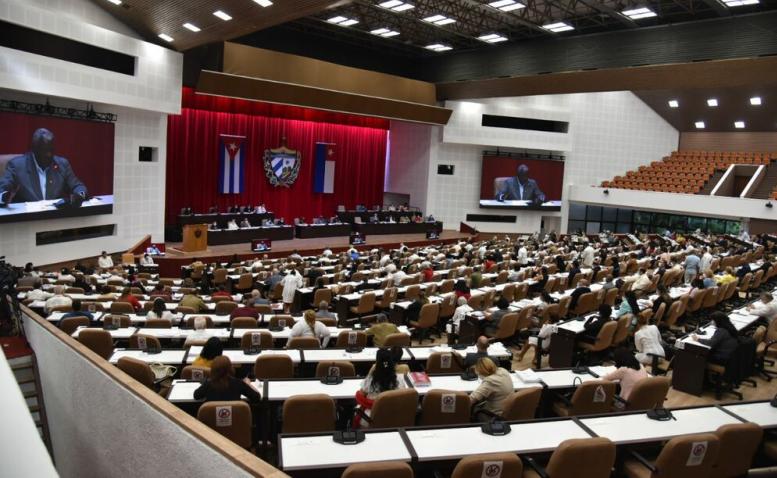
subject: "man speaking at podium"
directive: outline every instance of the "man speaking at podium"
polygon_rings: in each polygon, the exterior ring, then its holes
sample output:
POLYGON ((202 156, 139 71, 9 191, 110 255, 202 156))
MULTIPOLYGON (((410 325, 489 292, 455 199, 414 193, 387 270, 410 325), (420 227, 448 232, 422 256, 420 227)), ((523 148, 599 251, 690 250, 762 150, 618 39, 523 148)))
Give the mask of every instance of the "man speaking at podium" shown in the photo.
POLYGON ((529 169, 525 164, 520 164, 517 170, 517 177, 512 177, 504 181, 502 188, 497 193, 495 199, 499 201, 512 200, 524 200, 528 201, 532 204, 540 204, 546 201, 543 193, 539 188, 535 180, 528 177, 529 169))
POLYGON ((85 186, 75 175, 68 160, 54 155, 54 134, 50 131, 41 127, 33 133, 30 150, 25 154, 12 159, 7 164, 4 175, 0 180, 0 204, 30 202, 45 200, 61 199, 78 206, 87 197, 87 190, 85 186))

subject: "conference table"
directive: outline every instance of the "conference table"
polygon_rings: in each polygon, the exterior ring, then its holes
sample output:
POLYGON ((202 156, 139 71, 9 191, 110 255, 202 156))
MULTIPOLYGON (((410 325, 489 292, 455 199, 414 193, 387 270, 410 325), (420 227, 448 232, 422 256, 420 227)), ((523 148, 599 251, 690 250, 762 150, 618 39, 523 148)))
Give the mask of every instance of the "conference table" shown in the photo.
POLYGON ((340 223, 338 224, 301 224, 295 226, 296 238, 319 238, 326 237, 349 236, 351 231, 351 223, 340 223))
POLYGON ((228 221, 233 220, 239 223, 244 219, 248 219, 251 224, 261 224, 263 220, 267 219, 274 220, 274 215, 271 211, 266 213, 212 213, 202 214, 178 215, 178 222, 179 226, 191 224, 211 224, 214 222, 225 228, 228 221))
POLYGON ((0 207, 0 223, 19 221, 24 219, 23 216, 34 213, 34 219, 47 219, 67 217, 76 217, 100 214, 110 214, 113 210, 114 199, 112 195, 99 195, 91 197, 89 200, 83 202, 80 207, 70 207, 59 209, 53 205, 59 200, 45 200, 30 202, 11 203, 4 207, 0 207))
POLYGON ((368 236, 373 235, 396 234, 408 234, 425 233, 428 231, 434 231, 438 232, 442 231, 443 226, 443 222, 399 223, 378 222, 380 223, 365 223, 361 224, 355 223, 353 226, 354 231, 359 232, 364 235, 368 236))
POLYGON ((379 221, 388 221, 392 219, 398 223, 401 217, 406 217, 411 220, 416 216, 422 215, 422 213, 417 211, 386 211, 374 210, 358 211, 351 210, 339 212, 336 214, 341 221, 345 222, 356 223, 355 218, 360 218, 364 223, 368 222, 369 218, 377 214, 379 221))
POLYGON ((285 240, 292 240, 294 237, 294 227, 290 225, 282 226, 269 226, 245 228, 230 230, 225 229, 208 231, 208 245, 221 245, 243 243, 249 243, 255 239, 268 239, 276 241, 285 240))

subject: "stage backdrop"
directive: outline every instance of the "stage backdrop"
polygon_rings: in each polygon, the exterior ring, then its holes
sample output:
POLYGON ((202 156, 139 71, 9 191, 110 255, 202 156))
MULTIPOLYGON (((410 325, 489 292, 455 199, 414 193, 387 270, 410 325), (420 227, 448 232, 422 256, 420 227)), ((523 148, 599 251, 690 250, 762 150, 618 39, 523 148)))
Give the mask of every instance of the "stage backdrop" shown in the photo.
POLYGON ((382 202, 388 121, 370 118, 363 118, 291 107, 285 107, 239 100, 195 95, 185 88, 182 114, 168 117, 166 224, 175 224, 181 207, 188 206, 201 213, 215 204, 223 211, 227 206, 265 203, 268 209, 289 222, 295 217, 303 216, 309 219, 315 215, 333 216, 339 204, 351 209, 357 204, 374 205, 382 202), (217 186, 219 159, 219 138, 221 134, 245 136, 245 180, 243 194, 219 194, 217 186), (269 185, 264 169, 263 156, 265 150, 279 147, 284 136, 288 147, 301 153, 301 165, 298 178, 290 188, 269 185), (316 142, 334 143, 336 171, 333 194, 313 193, 316 142), (311 118, 315 120, 289 119, 300 117, 311 118), (370 126, 350 126, 363 123, 370 126), (265 116, 270 111, 275 117, 265 116), (323 122, 334 120, 342 123, 323 122))

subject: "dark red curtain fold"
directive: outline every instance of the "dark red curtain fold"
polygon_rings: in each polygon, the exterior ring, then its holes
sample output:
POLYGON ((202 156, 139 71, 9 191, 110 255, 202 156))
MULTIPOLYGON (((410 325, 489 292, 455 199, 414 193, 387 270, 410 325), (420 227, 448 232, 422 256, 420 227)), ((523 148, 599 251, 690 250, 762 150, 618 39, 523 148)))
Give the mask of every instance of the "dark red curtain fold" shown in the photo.
POLYGON ((166 224, 174 224, 181 207, 188 206, 202 212, 215 203, 222 209, 234 205, 265 203, 270 210, 289 221, 298 216, 332 215, 340 203, 350 209, 357 204, 380 204, 382 200, 387 139, 387 128, 360 127, 329 123, 269 117, 257 115, 184 108, 182 114, 168 117, 166 212, 166 224), (245 157, 245 191, 241 194, 222 195, 217 192, 219 134, 241 135, 247 137, 245 157), (290 188, 270 186, 264 171, 263 156, 265 150, 280 146, 284 136, 288 147, 301 152, 301 165, 298 178, 290 188), (333 194, 313 193, 314 151, 316 142, 334 143, 336 170, 333 194))

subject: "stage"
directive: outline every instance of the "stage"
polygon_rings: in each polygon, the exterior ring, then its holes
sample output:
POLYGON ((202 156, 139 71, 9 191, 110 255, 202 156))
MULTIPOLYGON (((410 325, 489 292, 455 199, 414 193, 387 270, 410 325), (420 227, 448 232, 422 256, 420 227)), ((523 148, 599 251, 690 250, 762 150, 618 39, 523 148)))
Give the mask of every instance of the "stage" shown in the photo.
MULTIPOLYGON (((184 252, 180 250, 182 242, 166 243, 166 256, 162 258, 157 258, 155 263, 159 264, 161 277, 180 277, 180 266, 188 264, 196 258, 206 262, 225 262, 231 260, 235 254, 241 260, 258 257, 264 254, 250 251, 250 243, 209 246, 206 251, 190 252, 184 252)), ((338 237, 313 238, 273 241, 272 246, 272 251, 266 253, 271 258, 289 256, 295 249, 303 256, 320 254, 326 247, 337 253, 350 248, 348 235, 338 237)), ((360 251, 369 250, 375 248, 395 248, 403 243, 409 247, 415 247, 433 244, 445 244, 470 238, 471 234, 454 231, 443 230, 438 240, 427 240, 425 234, 399 234, 373 235, 367 236, 367 244, 355 247, 360 251)))

